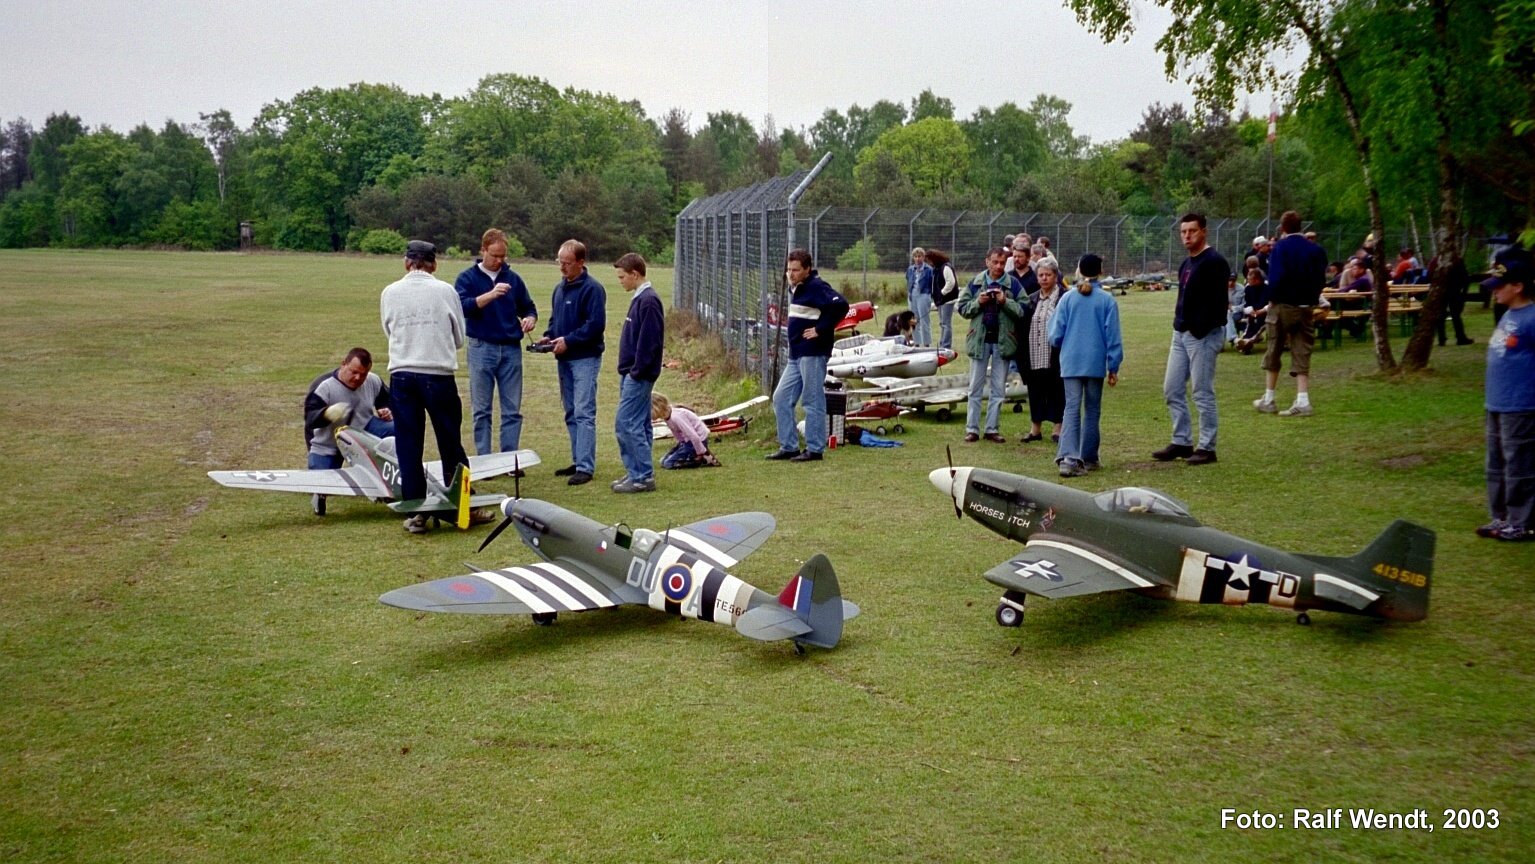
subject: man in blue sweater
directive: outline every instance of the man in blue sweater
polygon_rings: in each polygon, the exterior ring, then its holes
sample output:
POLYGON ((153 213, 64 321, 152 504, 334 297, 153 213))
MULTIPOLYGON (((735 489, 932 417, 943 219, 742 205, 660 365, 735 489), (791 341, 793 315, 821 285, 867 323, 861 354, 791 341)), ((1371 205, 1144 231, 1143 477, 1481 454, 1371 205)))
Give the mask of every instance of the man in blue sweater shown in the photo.
POLYGON ((779 380, 772 397, 780 449, 765 458, 798 462, 819 461, 828 442, 824 379, 834 340, 835 328, 848 313, 848 302, 816 273, 810 253, 804 249, 794 249, 787 255, 786 276, 792 288, 786 331, 789 350, 789 362, 779 380), (795 404, 798 400, 805 409, 805 447, 800 451, 795 419, 795 404))
POLYGON ((537 320, 537 310, 521 277, 507 266, 507 237, 500 229, 490 228, 482 237, 481 258, 458 275, 454 287, 461 300, 466 328, 474 440, 477 454, 492 453, 492 392, 499 389, 501 420, 499 442, 501 452, 516 451, 520 446, 522 382, 522 335, 532 330, 537 320))
POLYGON ((632 292, 633 296, 620 336, 618 371, 620 376, 619 403, 615 418, 615 434, 626 476, 612 485, 613 492, 624 493, 650 492, 655 490, 652 449, 651 392, 661 371, 664 340, 664 311, 661 300, 646 277, 646 261, 637 253, 626 253, 615 264, 617 279, 626 292, 632 292))
POLYGON ((1324 286, 1327 261, 1323 248, 1301 235, 1302 220, 1299 213, 1291 210, 1281 216, 1282 238, 1272 246, 1269 261, 1269 285, 1266 321, 1268 347, 1262 363, 1266 376, 1265 394, 1252 404, 1261 413, 1276 413, 1284 417, 1309 416, 1312 412, 1309 396, 1309 364, 1315 339, 1315 321, 1313 314, 1324 286), (1294 405, 1281 411, 1276 407, 1275 394, 1285 348, 1290 352, 1291 375, 1296 378, 1297 393, 1294 405))
POLYGON ((569 485, 581 485, 591 481, 595 469, 596 447, 595 421, 597 381, 604 347, 605 311, 605 290, 586 270, 586 246, 573 238, 564 242, 558 250, 557 261, 563 278, 555 288, 551 303, 550 324, 539 344, 553 352, 557 360, 558 376, 567 429, 571 442, 572 464, 555 471, 556 476, 565 476, 569 485))

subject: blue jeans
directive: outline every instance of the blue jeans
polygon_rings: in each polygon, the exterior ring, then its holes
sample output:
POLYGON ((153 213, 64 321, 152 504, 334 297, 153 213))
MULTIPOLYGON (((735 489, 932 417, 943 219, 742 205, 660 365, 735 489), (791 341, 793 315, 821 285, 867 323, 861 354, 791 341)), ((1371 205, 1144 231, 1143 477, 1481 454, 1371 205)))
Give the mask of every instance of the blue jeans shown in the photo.
POLYGON ((314 470, 339 469, 343 466, 344 459, 339 452, 334 454, 318 454, 311 451, 307 456, 307 469, 314 470))
POLYGON ((494 390, 499 390, 500 426, 500 451, 519 450, 522 421, 520 406, 522 395, 522 354, 520 342, 500 344, 469 337, 467 351, 475 449, 479 455, 498 451, 492 450, 492 398, 494 390))
POLYGON ((1191 383, 1194 401, 1199 413, 1199 431, 1197 449, 1212 451, 1216 449, 1218 416, 1214 385, 1217 358, 1224 343, 1224 331, 1218 328, 1199 339, 1186 332, 1174 332, 1164 379, 1164 397, 1173 423, 1172 444, 1187 446, 1193 443, 1187 391, 1191 383))
POLYGON ((930 315, 932 304, 932 295, 928 292, 909 292, 909 307, 916 315, 915 342, 918 346, 928 347, 932 346, 932 339, 930 315))
POLYGON ((952 321, 956 302, 952 301, 938 306, 938 314, 940 329, 940 338, 938 347, 946 349, 952 349, 953 341, 953 326, 952 321))
POLYGON ((426 418, 430 416, 442 465, 444 487, 450 483, 456 467, 468 461, 460 439, 462 406, 454 376, 397 371, 390 377, 391 404, 396 430, 396 448, 400 477, 401 501, 412 501, 426 498, 426 486, 423 459, 426 418))
POLYGON ((1100 430, 1099 426, 1104 378, 1066 377, 1061 380, 1063 385, 1065 404, 1056 460, 1058 464, 1070 460, 1081 463, 1095 463, 1099 461, 1100 430))
MULTIPOLYGON (((318 454, 311 451, 307 458, 307 467, 312 470, 339 469, 344 465, 344 458, 339 452, 332 454, 318 454)), ((380 439, 395 436, 395 424, 391 421, 385 421, 376 416, 369 418, 363 429, 370 434, 380 439)))
POLYGON ((644 381, 625 375, 620 379, 619 398, 614 427, 621 460, 628 480, 641 481, 653 480, 653 435, 651 419, 651 393, 655 382, 644 381))
POLYGON ((985 431, 991 433, 999 432, 999 414, 1005 391, 1005 383, 1009 362, 1001 356, 999 343, 982 343, 982 358, 971 358, 969 393, 966 424, 966 433, 980 433, 980 405, 983 391, 989 383, 989 392, 985 431))
POLYGON ((807 356, 790 360, 779 380, 772 397, 779 445, 782 450, 797 450, 800 441, 795 421, 795 404, 800 401, 805 411, 805 450, 816 453, 822 452, 828 444, 827 418, 824 382, 829 356, 807 356))
POLYGON ((661 458, 661 467, 668 470, 693 468, 703 464, 698 459, 698 455, 691 444, 686 441, 680 441, 661 458))
POLYGON ((1488 412, 1486 419, 1486 440, 1487 446, 1486 469, 1489 509, 1493 519, 1502 519, 1520 528, 1529 529, 1535 528, 1535 481, 1535 412, 1505 413, 1488 412))
POLYGON ((595 472, 596 444, 595 422, 597 382, 601 361, 601 356, 557 361, 557 370, 566 428, 571 442, 572 462, 578 471, 590 475, 595 472))

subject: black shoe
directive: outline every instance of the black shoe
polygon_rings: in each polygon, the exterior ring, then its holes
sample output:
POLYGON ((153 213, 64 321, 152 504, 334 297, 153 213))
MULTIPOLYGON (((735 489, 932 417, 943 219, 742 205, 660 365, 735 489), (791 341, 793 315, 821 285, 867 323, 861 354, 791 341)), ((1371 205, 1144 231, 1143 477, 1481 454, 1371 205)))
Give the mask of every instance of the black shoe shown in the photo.
POLYGON ((576 465, 572 464, 560 469, 555 470, 554 475, 568 477, 576 474, 578 470, 576 465))
POLYGON ((574 486, 582 485, 589 482, 593 479, 591 474, 577 470, 572 473, 567 481, 567 485, 574 486))
POLYGON ((1476 344, 1475 340, 1469 339, 1457 339, 1456 344, 1458 346, 1462 346, 1476 344))
POLYGON ((1216 453, 1210 450, 1196 449, 1192 454, 1187 457, 1186 464, 1191 465, 1199 465, 1213 463, 1217 461, 1216 453))
POLYGON ((1043 440, 1043 434, 1026 433, 1020 440, 1020 443, 1026 443, 1043 440))
POLYGON ((1158 461, 1169 461, 1180 458, 1187 458, 1193 456, 1195 452, 1194 448, 1189 445, 1168 444, 1168 446, 1151 454, 1154 459, 1158 461))
POLYGON ((773 461, 777 461, 790 460, 795 458, 799 455, 800 451, 794 450, 781 449, 765 457, 766 460, 773 461))
POLYGON ((799 452, 788 460, 792 462, 800 462, 821 461, 823 457, 822 453, 818 452, 806 451, 799 452))

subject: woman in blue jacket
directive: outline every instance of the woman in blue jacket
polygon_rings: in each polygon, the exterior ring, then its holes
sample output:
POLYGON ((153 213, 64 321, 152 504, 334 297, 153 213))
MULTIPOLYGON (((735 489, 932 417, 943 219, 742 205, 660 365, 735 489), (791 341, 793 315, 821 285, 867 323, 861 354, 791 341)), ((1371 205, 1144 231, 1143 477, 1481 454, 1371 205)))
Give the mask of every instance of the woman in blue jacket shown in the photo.
POLYGON ((1124 357, 1116 300, 1098 286, 1096 279, 1101 273, 1101 260, 1094 254, 1082 256, 1078 269, 1081 276, 1075 289, 1063 294, 1050 321, 1049 341, 1060 353, 1060 369, 1065 395, 1064 417, 1056 459, 1061 477, 1077 477, 1099 468, 1099 422, 1101 401, 1105 377, 1110 387, 1117 384, 1119 367, 1124 357))

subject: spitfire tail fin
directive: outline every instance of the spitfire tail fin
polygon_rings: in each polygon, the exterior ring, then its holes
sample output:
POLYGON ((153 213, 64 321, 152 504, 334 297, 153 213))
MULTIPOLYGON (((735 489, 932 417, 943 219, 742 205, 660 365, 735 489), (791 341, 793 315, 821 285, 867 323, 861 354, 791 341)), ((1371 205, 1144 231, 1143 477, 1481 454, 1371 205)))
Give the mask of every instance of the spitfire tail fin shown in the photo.
POLYGON ((811 631, 803 636, 795 637, 795 641, 823 648, 835 647, 841 636, 844 622, 859 613, 858 606, 842 599, 838 581, 829 559, 819 552, 806 562, 779 595, 779 603, 792 610, 811 627, 811 631))
POLYGON ((457 495, 456 525, 462 531, 470 526, 471 504, 470 474, 465 465, 459 464, 456 469, 450 488, 456 491, 457 495))
POLYGON ((1416 621, 1426 617, 1430 590, 1436 539, 1432 530, 1404 520, 1397 520, 1384 531, 1364 550, 1348 559, 1352 573, 1383 589, 1382 616, 1393 620, 1416 621))

